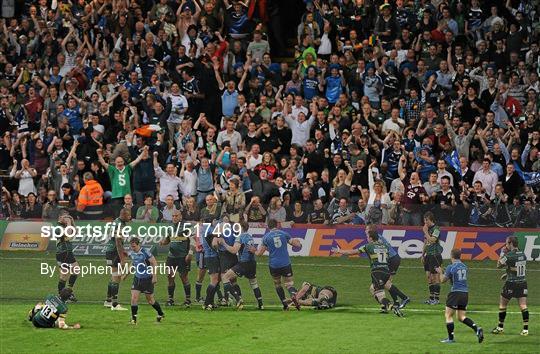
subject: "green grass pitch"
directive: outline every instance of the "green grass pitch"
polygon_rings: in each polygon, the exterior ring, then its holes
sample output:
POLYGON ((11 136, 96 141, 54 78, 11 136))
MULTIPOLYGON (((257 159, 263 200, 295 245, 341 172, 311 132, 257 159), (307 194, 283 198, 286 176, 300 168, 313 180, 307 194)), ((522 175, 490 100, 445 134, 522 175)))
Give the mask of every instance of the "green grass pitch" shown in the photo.
MULTIPOLYGON (((266 308, 263 312, 256 310, 255 301, 246 279, 239 280, 247 306, 240 312, 233 308, 221 308, 211 312, 203 311, 198 304, 186 309, 180 306, 165 307, 167 282, 165 276, 160 276, 156 288, 156 296, 163 306, 166 316, 164 322, 156 324, 154 311, 149 305, 141 305, 139 312, 138 326, 129 325, 130 311, 111 311, 102 305, 106 292, 108 277, 93 275, 78 279, 75 288, 79 303, 69 304, 68 323, 80 322, 84 329, 77 331, 67 331, 36 329, 26 319, 27 311, 47 294, 56 292, 57 276, 50 278, 40 275, 40 262, 55 264, 54 255, 0 252, 0 353, 166 353, 175 352, 198 353, 331 353, 355 352, 376 353, 455 353, 472 352, 495 353, 538 353, 540 346, 540 263, 528 262, 530 334, 527 338, 519 335, 521 328, 521 315, 515 299, 511 302, 503 335, 496 336, 488 333, 497 324, 498 301, 502 282, 499 278, 503 271, 495 269, 495 262, 466 262, 470 269, 469 316, 486 330, 485 342, 478 345, 476 337, 468 327, 457 322, 455 331, 457 343, 448 345, 438 342, 447 336, 444 320, 444 305, 432 306, 424 305, 427 289, 424 273, 419 260, 404 260, 394 282, 414 300, 404 311, 405 317, 399 318, 391 314, 379 314, 377 305, 368 292, 370 277, 366 259, 352 258, 293 258, 293 266, 296 284, 306 280, 321 285, 332 285, 338 290, 338 308, 327 311, 316 311, 305 308, 300 311, 281 312, 264 257, 259 259, 258 276, 266 308)), ((120 285, 120 303, 129 308, 129 288, 132 282, 130 277, 120 285)), ((81 264, 104 265, 104 259, 78 257, 81 264)), ((176 303, 183 302, 183 290, 177 280, 176 303)), ((446 296, 449 286, 442 285, 442 301, 446 296)), ((191 274, 193 296, 195 275, 193 270, 191 274)))

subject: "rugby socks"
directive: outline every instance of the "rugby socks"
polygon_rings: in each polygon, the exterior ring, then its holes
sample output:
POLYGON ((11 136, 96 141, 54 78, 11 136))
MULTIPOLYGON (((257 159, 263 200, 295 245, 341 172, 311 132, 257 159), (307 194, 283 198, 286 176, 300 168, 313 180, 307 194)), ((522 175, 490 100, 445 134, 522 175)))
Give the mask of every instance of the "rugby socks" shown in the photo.
POLYGON ((262 295, 260 288, 257 285, 257 287, 253 289, 254 296, 256 297, 258 304, 259 307, 263 306, 262 295))
POLYGON ((138 305, 131 305, 131 308, 132 320, 136 322, 137 321, 138 305))
POLYGON ((241 290, 238 284, 239 283, 235 283, 233 286, 234 292, 236 292, 236 295, 237 293, 240 298, 242 295, 241 290))
POLYGON ((69 278, 68 283, 69 288, 73 288, 78 276, 76 275, 78 274, 71 274, 69 278))
POLYGON ((223 293, 221 291, 220 284, 218 283, 215 288, 216 288, 215 292, 217 295, 219 300, 223 299, 223 293))
POLYGON ((167 289, 168 289, 168 296, 169 300, 172 300, 174 297, 175 288, 175 284, 171 285, 169 285, 167 289))
POLYGON ((155 300, 154 304, 151 305, 157 312, 159 316, 163 316, 164 314, 159 303, 156 301, 155 300))
POLYGON ((504 327, 504 323, 506 316, 506 309, 500 309, 499 312, 499 320, 498 327, 502 328, 504 327))
POLYGON ((454 340, 454 322, 449 322, 451 323, 446 323, 447 330, 448 334, 448 339, 453 340, 454 340))
POLYGON ((119 283, 113 282, 110 283, 111 289, 112 307, 116 307, 118 304, 118 299, 117 301, 119 289, 119 283))
POLYGON ((185 283, 187 284, 183 284, 184 291, 186 299, 186 300, 190 300, 191 296, 191 284, 189 283, 185 283))
POLYGON ((295 296, 297 292, 297 289, 293 286, 289 287, 287 289, 289 293, 291 296, 295 296))
POLYGON ((430 284, 429 286, 430 300, 434 300, 435 299, 434 294, 435 290, 434 289, 434 285, 430 284))
POLYGON ((214 296, 216 292, 216 286, 209 284, 206 291, 206 297, 204 305, 206 306, 211 305, 213 305, 214 301, 214 296))
POLYGON ((385 309, 389 307, 390 305, 390 301, 386 298, 382 298, 380 302, 384 307, 385 309))
POLYGON ((523 328, 524 330, 528 330, 529 314, 528 308, 526 308, 521 311, 522 312, 523 324, 523 328))
POLYGON ((286 305, 285 300, 285 292, 283 288, 284 287, 278 286, 280 287, 276 287, 276 291, 280 300, 283 305, 286 305))
POLYGON ((60 291, 64 289, 66 285, 66 281, 62 280, 59 280, 58 283, 58 291, 60 294, 60 291))
POLYGON ((112 285, 111 287, 112 282, 111 281, 108 283, 107 290, 107 296, 106 300, 109 302, 111 301, 112 291, 112 285))
POLYGON ((394 303, 397 303, 398 301, 398 295, 396 291, 397 289, 393 284, 388 291, 389 291, 390 295, 391 296, 394 303))
POLYGON ((394 285, 393 284, 389 291, 391 295, 393 291, 400 299, 404 300, 408 298, 401 290, 394 285))
POLYGON ((433 293, 434 300, 439 301, 440 295, 440 291, 441 287, 440 284, 434 284, 433 287, 434 292, 433 293))
POLYGON ((476 324, 470 318, 466 317, 462 322, 463 323, 472 329, 476 332, 478 328, 476 324))
POLYGON ((224 289, 225 293, 225 295, 227 298, 229 293, 230 294, 234 297, 237 302, 240 300, 240 296, 238 294, 234 289, 230 282, 223 282, 224 289))
POLYGON ((201 295, 202 283, 197 281, 195 285, 196 294, 196 298, 197 300, 201 299, 201 295))

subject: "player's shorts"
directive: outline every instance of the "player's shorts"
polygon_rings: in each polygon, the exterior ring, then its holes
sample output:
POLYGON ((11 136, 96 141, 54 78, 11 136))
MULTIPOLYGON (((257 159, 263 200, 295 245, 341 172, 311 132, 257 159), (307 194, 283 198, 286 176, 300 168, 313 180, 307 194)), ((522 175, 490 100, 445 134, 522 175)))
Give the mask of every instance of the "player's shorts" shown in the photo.
POLYGON ((196 252, 195 254, 195 258, 197 265, 199 269, 207 269, 206 264, 203 252, 196 252))
POLYGON ((501 292, 501 296, 509 300, 513 298, 518 298, 527 297, 528 292, 527 283, 526 281, 522 282, 512 282, 506 281, 501 292))
POLYGON ((448 307, 454 310, 466 310, 468 302, 468 293, 466 292, 453 291, 448 294, 446 302, 446 307, 448 307))
POLYGON ((106 256, 107 265, 113 267, 118 267, 118 264, 122 262, 121 261, 117 251, 112 251, 110 252, 106 252, 105 256, 106 256))
POLYGON ((293 273, 291 264, 288 265, 283 267, 277 268, 275 268, 269 267, 270 273, 272 277, 281 277, 279 276, 285 277, 289 277, 293 276, 293 273))
POLYGON ((430 273, 435 274, 437 273, 436 268, 440 268, 442 264, 442 255, 438 254, 439 255, 426 255, 425 258, 424 265, 424 269, 425 271, 429 271, 430 273))
POLYGON ((389 270, 383 269, 375 269, 371 271, 371 273, 372 283, 375 290, 383 290, 386 283, 390 278, 391 275, 389 270))
POLYGON ((58 265, 67 264, 72 264, 77 262, 73 253, 74 252, 61 252, 63 253, 58 253, 56 254, 56 258, 58 265))
POLYGON ((131 288, 131 290, 136 290, 142 292, 140 293, 149 294, 153 294, 154 292, 154 285, 152 282, 152 277, 144 278, 140 278, 134 277, 133 282, 131 288))
POLYGON ((219 257, 215 256, 217 257, 204 257, 204 261, 209 274, 214 274, 219 273, 221 272, 220 267, 220 262, 219 257))
POLYGON ((35 316, 32 320, 34 327, 39 328, 54 328, 56 323, 57 322, 53 322, 52 324, 45 324, 39 321, 38 321, 36 317, 35 316))
POLYGON ((402 258, 397 255, 394 256, 388 259, 388 265, 391 275, 395 275, 400 265, 401 259, 402 258))
POLYGON ((231 269, 237 276, 241 277, 245 277, 248 279, 252 279, 256 277, 256 261, 252 260, 254 261, 244 262, 240 262, 233 266, 231 269))
POLYGON ((335 307, 337 300, 337 292, 334 287, 329 286, 325 286, 321 289, 323 290, 327 290, 331 291, 333 296, 332 297, 331 299, 328 299, 328 304, 329 304, 331 308, 335 307))
POLYGON ((238 256, 229 252, 225 251, 225 252, 219 252, 220 268, 221 272, 224 273, 228 270, 232 268, 238 263, 238 256))
POLYGON ((185 257, 167 257, 166 264, 166 266, 173 267, 179 274, 183 274, 188 273, 191 269, 191 262, 189 262, 189 263, 185 261, 185 257))

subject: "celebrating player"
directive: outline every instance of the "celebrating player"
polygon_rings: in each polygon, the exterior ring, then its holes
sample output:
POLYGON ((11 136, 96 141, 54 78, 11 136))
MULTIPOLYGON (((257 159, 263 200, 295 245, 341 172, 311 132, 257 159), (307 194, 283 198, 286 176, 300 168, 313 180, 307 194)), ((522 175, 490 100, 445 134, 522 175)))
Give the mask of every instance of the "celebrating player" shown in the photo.
POLYGON ((527 306, 527 297, 528 291, 526 279, 526 256, 518 247, 518 239, 514 236, 509 236, 506 240, 506 244, 502 251, 500 258, 497 264, 498 268, 506 267, 506 274, 503 276, 506 280, 501 293, 499 308, 499 322, 497 327, 493 329, 492 334, 500 334, 504 332, 504 323, 506 316, 506 310, 509 302, 512 298, 516 298, 522 313, 523 325, 523 329, 520 334, 526 337, 529 333, 528 329, 529 313, 527 306))
POLYGON ((172 220, 176 234, 168 235, 165 240, 160 242, 161 245, 170 245, 166 263, 168 271, 168 297, 167 306, 174 306, 175 278, 175 274, 178 273, 183 285, 185 296, 184 306, 189 307, 191 304, 191 289, 188 275, 191 268, 191 262, 194 251, 194 246, 190 243, 191 230, 181 227, 182 213, 178 210, 174 210, 172 214, 172 220))
MULTIPOLYGON (((338 248, 333 248, 332 251, 338 254, 349 255, 355 255, 363 253, 367 254, 370 261, 372 283, 370 287, 370 291, 375 298, 384 307, 382 312, 386 313, 390 306, 390 302, 385 296, 384 288, 390 291, 392 284, 390 271, 388 265, 388 247, 380 241, 377 232, 373 230, 367 231, 368 239, 368 243, 358 249, 350 250, 342 250, 338 248)), ((395 315, 401 318, 403 315, 398 304, 393 304, 391 307, 395 315)))
POLYGON ((224 249, 234 255, 238 255, 239 262, 222 275, 225 293, 229 292, 236 300, 238 309, 243 309, 243 301, 239 292, 240 288, 236 281, 236 278, 245 276, 248 280, 258 303, 258 307, 261 311, 264 307, 263 306, 262 296, 256 276, 256 266, 255 255, 256 249, 254 246, 254 241, 252 235, 248 233, 249 225, 246 220, 240 220, 242 232, 239 237, 235 238, 234 246, 229 245, 222 237, 218 241, 224 249))
POLYGON ((135 271, 133 282, 131 288, 131 324, 137 324, 138 308, 138 301, 141 292, 145 294, 147 301, 157 312, 157 322, 160 322, 165 317, 159 303, 154 299, 154 286, 157 281, 157 262, 154 256, 147 250, 140 246, 140 240, 135 237, 130 240, 130 249, 129 256, 132 260, 132 266, 134 267, 135 271))
POLYGON ((439 304, 440 290, 440 281, 442 273, 442 247, 439 239, 440 233, 440 229, 435 223, 435 219, 433 213, 427 211, 424 216, 424 224, 423 228, 424 238, 424 246, 422 258, 429 286, 430 298, 424 302, 427 304, 434 305, 439 304))
POLYGON ((480 344, 484 337, 482 328, 477 326, 472 319, 466 317, 466 310, 468 302, 468 268, 465 264, 461 262, 461 250, 454 248, 451 252, 451 264, 447 267, 442 279, 442 283, 450 281, 451 285, 451 290, 448 295, 446 303, 445 315, 448 337, 440 342, 445 343, 454 343, 454 329, 453 314, 457 311, 458 320, 474 330, 478 338, 480 344))
POLYGON ((32 322, 35 327, 40 328, 78 329, 81 326, 77 323, 70 327, 65 321, 68 308, 66 303, 73 294, 72 288, 65 288, 60 291, 59 295, 48 295, 43 302, 37 303, 28 314, 28 320, 32 322))
POLYGON ((121 274, 119 272, 119 268, 120 264, 124 263, 127 255, 123 247, 124 240, 121 229, 131 220, 131 210, 127 208, 121 209, 119 217, 112 223, 113 227, 113 232, 106 246, 106 257, 107 265, 111 267, 112 270, 111 275, 111 280, 108 285, 107 298, 103 306, 109 307, 113 310, 127 310, 127 309, 118 304, 118 299, 119 285, 122 278, 121 274))
MULTIPOLYGON (((394 275, 396 275, 398 269, 399 269, 401 258, 388 241, 382 234, 378 234, 379 236, 379 241, 387 247, 389 252, 388 265, 390 272, 392 281, 394 275)), ((410 298, 406 295, 398 288, 394 285, 392 285, 389 292, 394 302, 394 304, 398 304, 400 309, 404 308, 410 301, 410 298), (400 304, 398 300, 398 296, 402 301, 400 304)), ((365 230, 367 235, 371 230, 377 232, 376 225, 372 224, 367 224, 365 230)))
MULTIPOLYGON (((60 267, 58 286, 58 290, 59 294, 66 286, 66 281, 68 281, 68 288, 73 289, 75 283, 80 269, 79 265, 73 254, 73 246, 70 240, 71 237, 76 236, 66 234, 69 226, 73 227, 71 232, 75 232, 74 226, 75 226, 73 218, 70 216, 68 211, 64 209, 60 213, 58 219, 58 224, 64 228, 66 232, 58 239, 56 247, 56 258, 57 262, 60 267)), ((72 292, 68 300, 75 302, 77 300, 75 296, 72 292)))
POLYGON ((335 307, 337 299, 337 291, 331 286, 325 286, 321 287, 307 282, 304 282, 301 287, 297 294, 297 298, 300 305, 307 306, 312 306, 318 309, 329 309, 335 307))
POLYGON ((291 238, 289 234, 281 230, 277 229, 278 224, 276 220, 270 219, 267 224, 270 231, 263 237, 262 244, 257 250, 256 255, 261 256, 267 249, 269 253, 269 269, 278 295, 284 310, 288 310, 289 304, 286 300, 282 283, 285 285, 297 310, 301 309, 296 297, 297 290, 294 286, 293 273, 287 245, 289 244, 295 247, 301 247, 300 240, 291 238))

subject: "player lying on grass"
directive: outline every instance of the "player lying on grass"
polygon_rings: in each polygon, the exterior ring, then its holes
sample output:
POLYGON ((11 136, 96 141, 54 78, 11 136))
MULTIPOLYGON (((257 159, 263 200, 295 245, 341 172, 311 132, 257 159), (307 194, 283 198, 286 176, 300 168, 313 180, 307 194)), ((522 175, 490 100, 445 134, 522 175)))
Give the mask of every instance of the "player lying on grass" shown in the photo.
POLYGON ((239 237, 235 238, 234 246, 229 245, 224 238, 219 238, 218 243, 228 252, 233 255, 238 255, 239 262, 231 268, 226 271, 222 276, 225 293, 229 292, 235 298, 238 310, 243 308, 243 302, 239 290, 239 286, 236 281, 237 277, 245 277, 247 278, 257 300, 259 310, 263 309, 262 295, 258 283, 256 276, 256 266, 254 241, 252 235, 248 233, 249 225, 246 220, 240 220, 242 232, 239 237))
POLYGON ((168 273, 168 297, 167 306, 174 306, 175 278, 175 274, 178 273, 183 285, 185 296, 184 306, 189 307, 191 304, 191 288, 189 280, 189 272, 191 269, 191 262, 195 247, 191 242, 190 237, 193 230, 185 229, 180 224, 183 216, 179 210, 175 210, 172 214, 172 220, 175 234, 171 235, 167 235, 166 239, 161 241, 159 245, 169 245, 169 250, 166 262, 168 273))
POLYGON ((129 256, 132 260, 132 266, 134 267, 135 271, 134 277, 131 289, 131 313, 132 317, 131 321, 132 325, 137 323, 138 309, 138 302, 140 293, 144 293, 148 303, 157 311, 157 322, 159 322, 165 317, 159 303, 154 299, 154 287, 157 281, 156 266, 157 268, 157 262, 154 256, 147 250, 140 246, 140 240, 135 237, 130 240, 130 249, 129 256))
POLYGON ((113 221, 113 233, 107 243, 106 248, 106 257, 107 265, 111 267, 111 279, 108 285, 107 296, 104 306, 109 307, 113 310, 127 310, 127 309, 118 304, 118 298, 119 286, 122 279, 123 278, 119 271, 120 265, 126 263, 126 253, 124 249, 124 241, 123 234, 121 230, 131 219, 131 210, 127 208, 120 209, 119 217, 113 221))
POLYGON ((458 320, 472 329, 477 335, 479 343, 482 343, 484 337, 482 328, 477 326, 474 321, 466 316, 466 310, 468 302, 468 268, 465 264, 461 262, 461 250, 454 248, 451 252, 451 264, 446 269, 442 279, 443 284, 448 281, 451 283, 451 290, 448 295, 446 303, 445 315, 448 337, 440 342, 445 343, 454 343, 454 326, 453 316, 456 311, 458 320))
POLYGON ((504 332, 504 323, 506 316, 506 310, 509 302, 512 298, 516 298, 522 313, 523 325, 523 329, 520 334, 524 336, 529 334, 528 328, 529 316, 529 312, 527 306, 527 300, 528 290, 526 278, 526 256, 518 247, 518 240, 515 236, 511 236, 506 239, 505 247, 502 250, 500 258, 497 264, 498 268, 506 267, 505 282, 500 295, 499 314, 499 322, 497 327, 493 329, 492 334, 500 334, 504 332))
POLYGON ((322 287, 306 282, 304 282, 301 287, 296 296, 300 305, 305 306, 311 306, 321 310, 328 309, 335 307, 337 299, 337 291, 331 286, 322 286, 322 287))
MULTIPOLYGON (((384 289, 389 291, 392 287, 391 275, 388 265, 388 247, 379 240, 379 237, 376 231, 371 230, 367 233, 368 239, 368 243, 358 249, 350 250, 342 250, 338 248, 333 248, 332 251, 338 254, 349 255, 357 255, 362 253, 366 253, 370 262, 372 283, 370 286, 370 292, 374 297, 383 307, 383 313, 386 313, 390 307, 390 301, 386 298, 384 289)), ((391 307, 395 315, 399 317, 403 316, 398 304, 391 305, 391 307)))
POLYGON ((284 310, 288 310, 289 304, 286 299, 284 290, 282 284, 286 287, 297 310, 301 310, 296 297, 297 290, 294 286, 293 272, 288 251, 288 245, 295 247, 301 247, 301 242, 297 239, 293 239, 288 233, 278 229, 278 223, 275 219, 270 219, 267 224, 270 231, 263 237, 262 244, 258 249, 256 253, 257 256, 262 256, 267 249, 269 253, 269 270, 272 278, 279 298, 282 304, 284 310))
POLYGON ((38 303, 28 312, 28 320, 32 322, 35 327, 40 328, 78 329, 80 328, 80 324, 77 323, 70 327, 65 321, 66 316, 68 309, 66 302, 73 293, 71 288, 65 288, 61 290, 59 295, 48 295, 43 302, 38 303))
POLYGON ((430 295, 429 299, 425 301, 426 304, 433 305, 439 304, 440 290, 440 286, 442 274, 442 247, 439 239, 440 233, 440 229, 435 223, 435 218, 432 212, 426 212, 424 216, 424 224, 423 228, 424 238, 424 245, 422 259, 428 282, 430 295))
MULTIPOLYGON (((68 235, 64 234, 57 240, 56 251, 56 258, 57 262, 60 267, 59 275, 58 288, 59 294, 66 286, 66 282, 68 282, 68 287, 72 289, 78 276, 80 267, 73 253, 73 245, 70 238, 76 235, 68 235)), ((68 211, 64 209, 59 214, 58 221, 58 225, 66 228, 70 226, 74 228, 75 224, 73 217, 70 216, 68 211)), ((77 300, 72 291, 69 301, 77 302, 77 300)))
MULTIPOLYGON (((393 278, 397 273, 401 262, 401 258, 396 251, 390 244, 388 240, 380 233, 378 233, 379 239, 388 249, 388 267, 390 271, 391 276, 390 278, 393 283, 393 278)), ((404 309, 409 302, 410 302, 410 298, 406 295, 398 288, 393 284, 389 291, 394 303, 398 305, 400 309, 404 309), (400 304, 398 298, 402 299, 400 304)), ((365 229, 366 235, 371 231, 377 232, 377 226, 374 224, 368 224, 365 229)))

